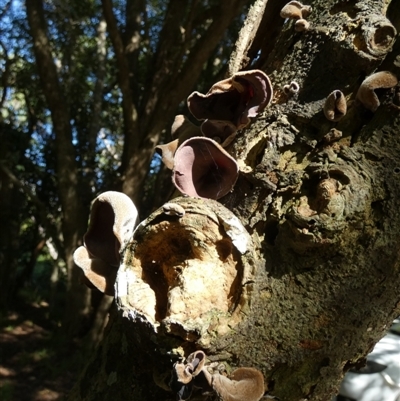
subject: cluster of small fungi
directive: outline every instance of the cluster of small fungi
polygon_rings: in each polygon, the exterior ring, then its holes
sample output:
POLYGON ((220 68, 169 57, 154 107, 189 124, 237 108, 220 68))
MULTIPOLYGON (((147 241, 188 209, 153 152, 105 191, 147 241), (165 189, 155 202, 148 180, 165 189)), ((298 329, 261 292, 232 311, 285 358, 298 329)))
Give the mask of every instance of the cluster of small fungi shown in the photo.
POLYGON ((282 9, 280 15, 282 18, 295 20, 295 30, 299 32, 308 30, 310 26, 309 22, 305 19, 312 13, 312 7, 310 6, 304 5, 297 1, 291 1, 285 5, 282 9))
MULTIPOLYGON (((378 108, 380 104, 379 98, 375 92, 376 89, 387 89, 395 87, 398 82, 397 77, 392 73, 388 71, 379 71, 367 77, 360 86, 357 92, 356 98, 364 107, 374 113, 378 108)), ((335 90, 330 93, 325 102, 323 110, 326 118, 331 121, 336 122, 340 120, 347 112, 347 103, 344 94, 339 90, 335 90)))
POLYGON ((256 369, 243 367, 235 370, 228 376, 221 374, 218 370, 212 371, 212 366, 205 366, 206 356, 203 351, 195 351, 187 357, 186 363, 175 363, 173 367, 172 376, 170 384, 171 389, 176 392, 178 400, 188 400, 194 390, 198 390, 205 394, 216 393, 220 400, 227 401, 256 401, 260 400, 265 391, 264 381, 262 373, 256 369))
POLYGON ((255 117, 270 103, 273 95, 272 85, 267 75, 259 70, 251 70, 236 73, 230 78, 215 83, 206 94, 194 92, 187 99, 188 107, 193 116, 198 120, 203 121, 200 127, 195 125, 182 115, 176 117, 171 129, 173 141, 156 147, 156 152, 161 156, 164 163, 172 172, 172 181, 179 191, 186 195, 203 198, 218 199, 227 194, 234 186, 238 177, 239 171, 236 161, 225 149, 235 138, 237 131, 247 126, 250 122, 250 118, 255 117))

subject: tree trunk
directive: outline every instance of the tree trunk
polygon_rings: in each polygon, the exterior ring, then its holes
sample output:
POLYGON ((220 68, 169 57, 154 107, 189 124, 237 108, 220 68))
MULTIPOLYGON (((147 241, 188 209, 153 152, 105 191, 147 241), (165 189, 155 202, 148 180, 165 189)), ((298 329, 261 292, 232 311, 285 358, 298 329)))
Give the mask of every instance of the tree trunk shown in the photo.
MULTIPOLYGON (((400 224, 399 175, 400 143, 398 139, 400 124, 398 88, 377 90, 381 103, 373 113, 355 96, 365 77, 377 70, 388 70, 400 77, 399 42, 392 24, 400 30, 400 1, 337 1, 313 0, 308 31, 295 32, 294 21, 286 20, 264 67, 272 80, 275 93, 273 104, 250 127, 239 134, 229 151, 237 159, 241 173, 233 192, 217 201, 179 198, 172 201, 186 210, 184 216, 166 214, 161 208, 138 227, 132 240, 122 252, 123 258, 116 281, 116 304, 104 339, 69 398, 73 400, 174 400, 176 396, 169 387, 173 364, 199 348, 207 354, 207 364, 222 363, 228 374, 234 367, 253 367, 262 371, 268 392, 283 401, 328 400, 336 391, 345 372, 360 362, 385 333, 393 319, 400 314, 400 266, 399 262, 400 224), (348 113, 338 122, 328 121, 323 112, 325 100, 334 89, 342 91, 348 102, 348 113), (300 91, 282 90, 295 80, 300 91)), ((190 399, 203 400, 207 397, 197 390, 190 399)))
POLYGON ((63 236, 66 262, 68 273, 68 296, 64 321, 65 330, 71 334, 79 327, 82 320, 88 312, 88 293, 80 284, 80 273, 74 264, 72 256, 74 250, 81 240, 84 229, 84 202, 80 196, 79 179, 76 162, 75 152, 72 142, 72 133, 68 108, 68 104, 65 100, 59 81, 51 50, 50 43, 47 36, 45 19, 43 13, 43 4, 41 0, 28 0, 26 4, 27 15, 33 41, 38 72, 51 114, 55 134, 57 166, 56 168, 59 192, 63 215, 62 222, 62 232, 63 236))

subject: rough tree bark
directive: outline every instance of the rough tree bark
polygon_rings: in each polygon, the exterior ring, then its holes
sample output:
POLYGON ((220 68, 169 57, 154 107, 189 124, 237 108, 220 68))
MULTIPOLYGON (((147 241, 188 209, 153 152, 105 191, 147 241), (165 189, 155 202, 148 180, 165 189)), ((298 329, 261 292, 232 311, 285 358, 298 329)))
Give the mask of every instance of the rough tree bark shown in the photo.
MULTIPOLYGON (((309 31, 295 32, 293 21, 286 21, 268 58, 261 60, 274 85, 274 102, 251 126, 239 135, 229 150, 239 163, 241 174, 233 192, 219 202, 186 198, 173 199, 187 211, 183 217, 167 215, 160 208, 138 227, 132 240, 122 252, 123 260, 116 281, 116 303, 103 341, 70 395, 69 400, 173 400, 176 396, 167 390, 173 363, 197 349, 205 350, 210 362, 222 362, 228 372, 235 367, 254 367, 262 371, 269 393, 287 401, 328 400, 336 390, 345 372, 360 362, 384 334, 393 319, 400 314, 400 266, 399 261, 400 225, 399 174, 400 142, 399 87, 378 91, 381 103, 375 112, 368 111, 355 96, 365 77, 377 70, 388 70, 400 76, 400 42, 393 27, 400 29, 400 2, 383 0, 343 1, 313 0, 309 31), (325 99, 333 90, 342 90, 348 101, 348 113, 338 122, 327 121, 322 110, 325 99), (282 87, 295 80, 301 89, 296 93, 284 92, 282 87), (248 233, 238 223, 234 215, 242 222, 248 233)), ((199 392, 192 399, 206 399, 199 392)))

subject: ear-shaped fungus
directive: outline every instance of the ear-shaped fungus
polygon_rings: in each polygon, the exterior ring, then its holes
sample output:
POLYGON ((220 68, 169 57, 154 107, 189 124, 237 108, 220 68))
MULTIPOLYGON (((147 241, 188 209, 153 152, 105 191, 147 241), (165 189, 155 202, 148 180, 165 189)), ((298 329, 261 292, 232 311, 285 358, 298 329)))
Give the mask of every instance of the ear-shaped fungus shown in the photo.
POLYGON ((124 194, 118 192, 110 191, 102 194, 95 199, 92 204, 88 231, 84 236, 84 246, 79 247, 75 252, 73 257, 75 262, 83 271, 87 280, 95 287, 108 295, 114 295, 114 289, 113 287, 120 261, 119 250, 124 246, 132 236, 133 230, 136 225, 138 214, 136 208, 130 198, 124 194))
POLYGON ((384 88, 391 88, 397 85, 398 81, 397 77, 392 73, 388 71, 380 71, 369 76, 364 80, 358 90, 356 98, 364 105, 364 107, 373 112, 376 111, 380 104, 378 97, 375 92, 375 89, 384 88))
POLYGON ((236 73, 232 77, 216 83, 210 89, 205 95, 198 92, 193 92, 187 99, 189 109, 195 118, 199 120, 208 120, 208 123, 202 125, 202 131, 205 136, 210 137, 216 137, 216 130, 221 133, 221 143, 224 142, 224 132, 228 124, 230 126, 229 131, 233 126, 238 130, 248 125, 251 117, 255 117, 259 113, 268 105, 272 98, 273 92, 271 83, 267 75, 263 72, 259 70, 251 70, 236 73), (219 122, 210 125, 210 120, 219 122), (227 122, 226 125, 220 123, 227 122))
POLYGON ((206 136, 214 140, 218 143, 223 147, 227 147, 234 139, 236 135, 237 128, 234 124, 228 121, 210 120, 205 120, 201 127, 202 133, 206 132, 206 136))
POLYGON ((205 369, 202 371, 207 381, 222 401, 259 401, 262 397, 265 391, 264 379, 262 374, 258 369, 241 367, 233 371, 229 378, 218 373, 212 375, 205 369))
POLYGON ((184 194, 195 197, 205 198, 218 199, 227 194, 233 187, 237 180, 239 171, 236 161, 216 142, 206 137, 195 137, 189 139, 182 143, 175 153, 173 174, 172 179, 175 186, 184 194))
POLYGON ((166 167, 172 170, 173 168, 173 161, 176 150, 182 142, 191 137, 197 136, 201 135, 200 128, 189 121, 185 116, 181 115, 177 115, 171 127, 171 134, 174 140, 165 144, 155 146, 155 151, 161 156, 162 160, 166 167))
POLYGON ((310 14, 312 10, 312 6, 306 6, 297 1, 291 1, 285 5, 282 9, 280 13, 280 17, 285 18, 296 20, 295 25, 295 30, 299 32, 308 30, 310 25, 306 19, 310 14))
POLYGON ((323 110, 326 118, 331 121, 338 121, 346 114, 347 110, 347 104, 346 99, 343 93, 339 90, 335 90, 329 94, 325 102, 323 110))
POLYGON ((302 13, 302 9, 303 5, 300 2, 296 1, 291 1, 285 5, 281 10, 280 15, 282 18, 297 19, 303 18, 302 13))
POLYGON ((302 18, 300 19, 298 19, 295 23, 295 30, 298 32, 306 31, 309 29, 310 25, 310 23, 306 20, 302 18))

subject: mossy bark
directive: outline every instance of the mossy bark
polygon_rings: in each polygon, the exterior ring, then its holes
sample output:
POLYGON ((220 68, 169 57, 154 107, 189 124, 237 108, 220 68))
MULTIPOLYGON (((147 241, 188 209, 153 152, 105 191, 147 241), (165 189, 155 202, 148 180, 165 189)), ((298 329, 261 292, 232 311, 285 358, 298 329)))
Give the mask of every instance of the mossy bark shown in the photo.
MULTIPOLYGON (((114 310, 103 343, 70 396, 69 400, 173 400, 176 396, 167 390, 173 362, 198 348, 203 349, 211 361, 223 362, 228 373, 231 368, 245 366, 262 370, 270 394, 287 401, 326 400, 336 391, 345 371, 359 363, 385 333, 393 319, 400 314, 400 270, 399 257, 400 229, 400 164, 398 89, 387 89, 379 93, 381 105, 375 113, 367 111, 355 97, 358 88, 365 77, 376 70, 388 70, 400 77, 399 43, 382 24, 384 15, 400 31, 400 1, 309 1, 313 6, 310 31, 296 33, 292 22, 285 23, 266 64, 262 68, 269 73, 275 89, 275 101, 248 129, 241 132, 229 150, 239 163, 241 174, 233 192, 222 199, 221 203, 238 217, 252 238, 251 258, 253 267, 250 280, 240 282, 247 295, 234 320, 229 321, 237 307, 227 309, 228 320, 203 320, 204 330, 197 329, 198 336, 187 336, 155 325, 119 300, 119 308, 114 310), (348 101, 348 113, 338 122, 328 122, 322 111, 325 98, 335 89, 342 90, 348 101), (288 98, 282 87, 294 80, 301 86, 299 92, 288 98), (221 323, 230 329, 218 331, 221 323), (202 341, 202 333, 208 333, 206 342, 202 341)), ((132 251, 161 220, 171 219, 164 216, 149 220, 132 251)), ((195 225, 195 220, 184 219, 180 222, 189 232, 195 225)), ((176 200, 189 209, 191 199, 176 200)), ((209 214, 207 203, 194 205, 209 214)), ((227 228, 221 223, 221 235, 225 236, 227 228)), ((198 393, 192 399, 205 399, 198 393)))

